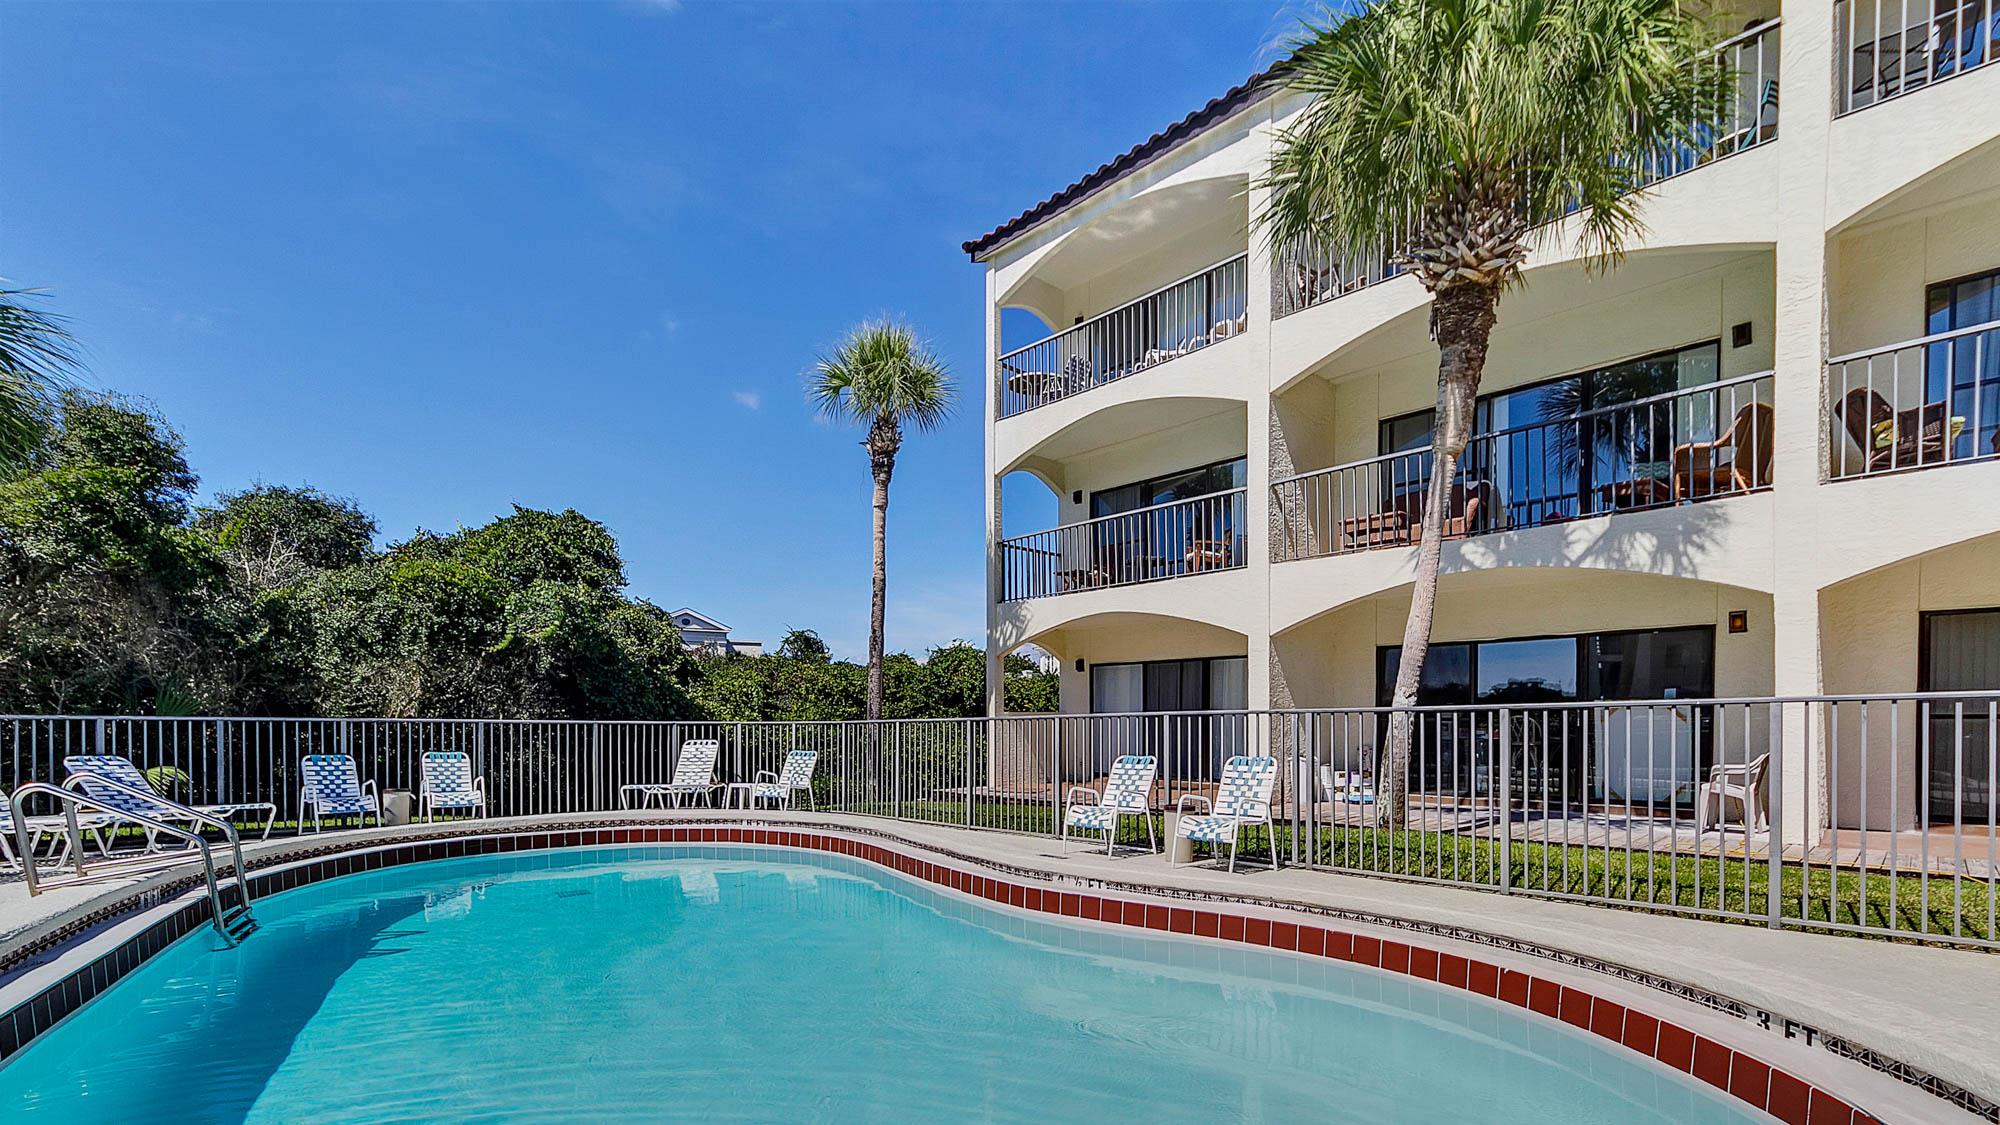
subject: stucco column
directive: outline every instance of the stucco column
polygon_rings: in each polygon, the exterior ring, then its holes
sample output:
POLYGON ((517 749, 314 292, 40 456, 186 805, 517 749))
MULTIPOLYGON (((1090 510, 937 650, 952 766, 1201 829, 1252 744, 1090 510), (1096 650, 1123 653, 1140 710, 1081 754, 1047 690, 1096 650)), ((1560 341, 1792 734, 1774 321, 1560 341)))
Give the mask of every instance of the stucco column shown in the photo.
MULTIPOLYGON (((1775 250, 1775 442, 1773 510, 1777 548, 1773 553, 1774 685, 1778 695, 1812 695, 1822 691, 1818 557, 1797 545, 1822 542, 1823 480, 1826 465, 1825 380, 1827 297, 1826 187, 1833 92, 1833 6, 1820 0, 1787 0, 1783 7, 1780 72, 1786 95, 1780 117, 1778 234, 1775 250)), ((1792 706, 1782 715, 1782 817, 1787 844, 1814 839, 1823 810, 1824 747, 1818 707, 1792 706)))
POLYGON ((983 407, 985 506, 985 604, 986 636, 985 642, 987 714, 994 717, 1004 713, 1003 654, 1000 650, 999 609, 1001 581, 998 546, 1001 535, 1001 480, 996 467, 995 430, 999 406, 996 374, 1000 343, 996 272, 989 264, 985 274, 985 337, 981 368, 978 374, 980 397, 983 407))

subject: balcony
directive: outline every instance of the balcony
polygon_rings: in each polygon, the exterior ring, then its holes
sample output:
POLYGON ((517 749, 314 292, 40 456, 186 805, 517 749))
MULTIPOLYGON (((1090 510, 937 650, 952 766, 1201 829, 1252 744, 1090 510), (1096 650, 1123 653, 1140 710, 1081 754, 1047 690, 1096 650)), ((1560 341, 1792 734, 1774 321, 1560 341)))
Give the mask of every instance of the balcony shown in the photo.
POLYGON ((1247 253, 1229 259, 1104 314, 999 357, 1000 418, 1010 417, 1140 372, 1242 333, 1247 325, 1247 253))
MULTIPOLYGON (((1772 375, 1767 372, 1703 385, 1472 437, 1452 482, 1443 527, 1446 539, 1547 526, 1608 514, 1743 495, 1770 487, 1774 449, 1772 375)), ((1433 453, 1426 447, 1302 474, 1272 483, 1272 503, 1280 518, 1273 561, 1287 561, 1416 544, 1424 512, 1433 453)))
POLYGON ((2000 454, 2000 321, 1990 321, 1828 361, 1829 427, 1833 452, 1830 477, 1848 479, 1991 459, 2000 454))
MULTIPOLYGON (((1697 123, 1693 141, 1641 155, 1638 188, 1647 187, 1776 139, 1778 128, 1779 20, 1772 18, 1718 44, 1710 57, 1737 77, 1736 98, 1711 122, 1697 123)), ((1348 250, 1307 240, 1283 249, 1275 256, 1271 314, 1277 319, 1401 275, 1405 269, 1394 261, 1396 245, 1348 250)))
POLYGON ((1000 541, 1001 601, 1008 602, 1141 583, 1242 567, 1245 563, 1244 527, 1247 490, 1239 488, 1097 518, 1000 541))
POLYGON ((1836 0, 1838 110, 1844 115, 1974 70, 1990 62, 2000 28, 2000 4, 1985 0, 1836 0))

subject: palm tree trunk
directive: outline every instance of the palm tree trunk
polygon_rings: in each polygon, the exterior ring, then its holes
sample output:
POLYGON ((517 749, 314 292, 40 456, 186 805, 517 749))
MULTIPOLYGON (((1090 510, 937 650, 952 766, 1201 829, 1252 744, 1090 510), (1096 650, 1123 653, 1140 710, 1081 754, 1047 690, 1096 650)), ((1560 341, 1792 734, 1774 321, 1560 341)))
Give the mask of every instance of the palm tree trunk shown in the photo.
POLYGON ((1442 289, 1434 296, 1432 327, 1440 347, 1438 400, 1433 429, 1433 460, 1422 518, 1412 595, 1393 696, 1389 746, 1378 768, 1378 814, 1394 829, 1407 824, 1409 772, 1412 739, 1413 713, 1434 621, 1444 525, 1450 504, 1459 460, 1469 442, 1480 380, 1497 312, 1498 286, 1471 284, 1442 289))
POLYGON ((886 601, 886 523, 890 482, 894 465, 894 453, 877 453, 871 458, 874 481, 872 528, 873 546, 872 594, 867 672, 866 720, 874 723, 882 718, 884 703, 884 657, 886 601))

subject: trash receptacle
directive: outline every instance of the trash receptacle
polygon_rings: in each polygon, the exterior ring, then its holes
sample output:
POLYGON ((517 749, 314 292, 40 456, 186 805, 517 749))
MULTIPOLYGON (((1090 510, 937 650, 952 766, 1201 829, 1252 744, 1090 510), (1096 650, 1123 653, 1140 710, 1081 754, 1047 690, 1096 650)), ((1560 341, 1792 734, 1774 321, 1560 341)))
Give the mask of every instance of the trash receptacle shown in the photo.
POLYGON ((398 789, 386 790, 383 796, 383 824, 393 826, 410 824, 414 819, 415 797, 411 791, 398 789))
POLYGON ((1165 819, 1165 830, 1166 838, 1163 842, 1163 849, 1169 862, 1175 864, 1192 862, 1194 858, 1192 841, 1178 835, 1177 830, 1180 813, 1175 810, 1168 810, 1165 819))

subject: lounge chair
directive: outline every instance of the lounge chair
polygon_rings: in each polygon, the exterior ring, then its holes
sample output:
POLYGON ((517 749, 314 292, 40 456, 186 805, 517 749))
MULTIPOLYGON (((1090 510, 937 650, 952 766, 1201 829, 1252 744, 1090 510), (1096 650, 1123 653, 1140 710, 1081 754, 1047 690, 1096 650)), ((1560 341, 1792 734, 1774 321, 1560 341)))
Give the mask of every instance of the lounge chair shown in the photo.
POLYGON ((364 828, 367 815, 374 814, 379 828, 383 824, 381 800, 374 780, 364 783, 359 780, 355 761, 351 756, 342 754, 313 754, 302 757, 301 819, 310 811, 315 833, 322 829, 323 818, 327 816, 356 816, 364 828))
POLYGON ((1684 443, 1672 450, 1673 497, 1676 502, 1760 488, 1770 484, 1774 452, 1774 408, 1767 403, 1750 403, 1740 408, 1727 431, 1712 441, 1684 443), (1726 451, 1726 458, 1717 455, 1726 451))
POLYGON ((1931 402, 1899 412, 1874 389, 1864 386, 1851 388, 1832 409, 1849 437, 1865 456, 1866 473, 1941 463, 1948 459, 1944 401, 1931 402))
MULTIPOLYGON (((26 840, 18 841, 11 801, 0 792, 0 869, 21 869, 25 857, 17 852, 17 844, 22 844, 31 855, 51 840, 58 842, 52 853, 53 862, 59 866, 71 856, 67 817, 62 815, 25 817, 18 821, 26 840)), ((91 835, 100 853, 108 856, 110 847, 107 831, 117 823, 114 817, 86 812, 77 812, 78 831, 91 835)))
POLYGON ((1151 814, 1151 792, 1157 770, 1157 758, 1152 755, 1121 755, 1114 760, 1111 773, 1101 792, 1086 786, 1072 786, 1065 798, 1066 809, 1061 836, 1066 843, 1072 830, 1105 832, 1106 854, 1111 855, 1119 822, 1126 816, 1138 817, 1145 823, 1149 849, 1157 854, 1151 814))
POLYGON ((1233 872, 1242 828, 1262 824, 1271 835, 1271 868, 1276 871, 1278 864, 1272 808, 1272 799, 1277 773, 1277 759, 1266 756, 1235 755, 1226 760, 1214 802, 1199 794, 1183 794, 1177 806, 1176 836, 1194 842, 1203 842, 1217 848, 1227 843, 1230 851, 1228 869, 1233 872), (1197 803, 1204 807, 1197 814, 1191 807, 1197 803))
POLYGON ((1724 763, 1713 766, 1708 781, 1698 786, 1696 797, 1697 832, 1705 832, 1712 819, 1719 829, 1723 826, 1729 802, 1735 804, 1738 818, 1747 834, 1768 827, 1768 809, 1764 783, 1769 759, 1767 752, 1746 763, 1724 763))
POLYGON ((486 814, 486 795, 483 777, 472 777, 470 756, 462 752, 430 751, 422 755, 419 799, 425 821, 431 821, 436 810, 474 810, 478 816, 486 814))
POLYGON ((746 803, 751 804, 761 800, 779 801, 785 809, 791 808, 794 795, 801 792, 805 794, 808 809, 813 807, 812 779, 820 752, 810 749, 794 749, 788 753, 780 771, 759 770, 748 790, 746 803))
MULTIPOLYGON (((64 783, 67 788, 79 789, 116 819, 120 813, 136 814, 157 821, 199 829, 205 822, 200 815, 231 821, 245 814, 264 816, 262 838, 268 838, 275 819, 276 806, 268 802, 250 802, 207 805, 180 805, 138 794, 157 792, 131 760, 115 755, 74 755, 63 758, 70 776, 64 783)), ((144 825, 147 852, 156 851, 158 830, 144 825)))
POLYGON ((673 799, 673 807, 680 807, 682 798, 691 799, 698 796, 712 803, 715 786, 714 776, 719 748, 719 740, 704 739, 685 741, 675 761, 672 779, 669 783, 639 783, 622 785, 619 790, 622 807, 631 808, 633 795, 637 795, 639 808, 644 808, 657 797, 664 808, 667 797, 673 799))

